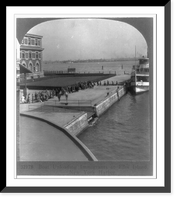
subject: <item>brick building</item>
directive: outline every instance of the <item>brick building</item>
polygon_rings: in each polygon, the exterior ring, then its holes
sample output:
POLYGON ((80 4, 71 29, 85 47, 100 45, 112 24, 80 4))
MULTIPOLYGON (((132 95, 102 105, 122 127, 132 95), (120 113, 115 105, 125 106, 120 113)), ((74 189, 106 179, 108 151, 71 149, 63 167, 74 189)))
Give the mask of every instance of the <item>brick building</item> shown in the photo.
POLYGON ((44 48, 42 48, 42 36, 38 35, 30 34, 26 34, 24 37, 20 46, 20 63, 31 71, 33 75, 38 74, 40 74, 39 75, 43 73, 42 64, 42 50, 43 52, 44 48))

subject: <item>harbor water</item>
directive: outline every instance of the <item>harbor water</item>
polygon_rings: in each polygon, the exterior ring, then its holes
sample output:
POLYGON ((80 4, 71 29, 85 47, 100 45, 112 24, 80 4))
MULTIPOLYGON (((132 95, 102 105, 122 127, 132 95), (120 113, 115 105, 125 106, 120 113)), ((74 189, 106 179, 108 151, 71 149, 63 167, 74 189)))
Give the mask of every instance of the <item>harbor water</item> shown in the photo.
MULTIPOLYGON (((92 152, 96 157, 97 159, 102 161, 105 160, 119 160, 123 161, 127 160, 131 161, 132 160, 145 161, 150 159, 150 111, 149 92, 143 93, 138 95, 134 95, 129 92, 124 96, 119 101, 114 104, 100 117, 98 119, 94 125, 89 127, 81 133, 78 137, 92 152)), ((78 72, 88 71, 91 72, 96 72, 102 70, 106 72, 109 71, 115 71, 123 75, 124 71, 131 72, 132 66, 138 62, 132 61, 118 61, 116 62, 103 62, 69 63, 60 63, 56 62, 50 63, 44 63, 44 70, 67 70, 68 67, 75 67, 78 72)))
POLYGON ((44 61, 43 65, 43 69, 45 70, 60 71, 66 71, 66 70, 71 67, 76 69, 76 72, 89 72, 93 73, 102 72, 108 73, 109 72, 114 72, 118 73, 123 74, 124 71, 130 73, 133 65, 138 63, 138 61, 124 61, 106 62, 92 62, 70 63, 66 63, 56 62, 48 63, 44 61))
POLYGON ((117 102, 100 117, 95 124, 87 129, 77 137, 89 148, 99 161, 110 160, 110 161, 119 160, 124 161, 128 160, 139 161, 145 161, 150 159, 150 111, 149 96, 149 92, 143 93, 138 95, 134 95, 129 92, 117 102))

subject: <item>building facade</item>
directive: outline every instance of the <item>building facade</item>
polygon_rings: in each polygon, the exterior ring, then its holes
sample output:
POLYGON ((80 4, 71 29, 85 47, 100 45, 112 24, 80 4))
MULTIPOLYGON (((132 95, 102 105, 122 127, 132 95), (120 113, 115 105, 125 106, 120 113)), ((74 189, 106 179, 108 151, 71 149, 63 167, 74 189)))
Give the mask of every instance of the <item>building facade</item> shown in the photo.
POLYGON ((32 74, 41 74, 43 73, 42 64, 42 51, 44 50, 42 47, 42 36, 38 35, 30 34, 26 34, 24 37, 20 46, 20 63, 31 71, 32 71, 32 74))

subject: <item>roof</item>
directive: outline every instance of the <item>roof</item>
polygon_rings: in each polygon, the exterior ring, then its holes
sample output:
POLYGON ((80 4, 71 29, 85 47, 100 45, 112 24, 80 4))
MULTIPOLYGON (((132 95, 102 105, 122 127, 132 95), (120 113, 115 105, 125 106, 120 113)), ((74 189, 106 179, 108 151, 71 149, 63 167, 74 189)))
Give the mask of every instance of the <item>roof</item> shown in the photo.
POLYGON ((41 38, 44 36, 34 34, 26 33, 25 36, 28 37, 41 38))
MULTIPOLYGON (((30 80, 29 82, 26 82, 26 84, 29 89, 32 88, 42 89, 49 88, 57 88, 61 87, 72 86, 76 85, 77 82, 89 81, 102 80, 111 77, 110 75, 106 75, 100 74, 102 75, 92 76, 94 75, 80 76, 57 76, 59 75, 53 76, 45 77, 37 79, 34 79, 34 81, 30 80)), ((26 85, 25 84, 24 82, 20 82, 20 86, 22 87, 26 85)))
POLYGON ((25 67, 23 65, 19 64, 20 70, 20 74, 24 74, 22 73, 26 74, 27 73, 32 73, 32 71, 31 71, 25 67))

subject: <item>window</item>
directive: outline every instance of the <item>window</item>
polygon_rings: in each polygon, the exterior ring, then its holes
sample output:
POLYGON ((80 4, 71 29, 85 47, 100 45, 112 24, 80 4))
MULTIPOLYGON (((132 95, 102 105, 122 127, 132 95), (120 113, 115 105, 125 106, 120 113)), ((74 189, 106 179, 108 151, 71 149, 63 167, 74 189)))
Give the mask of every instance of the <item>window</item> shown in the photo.
POLYGON ((29 57, 28 52, 25 53, 25 58, 28 59, 29 57))
POLYGON ((33 58, 32 57, 32 54, 30 50, 29 55, 29 59, 33 58))
POLYGON ((36 59, 38 59, 38 52, 36 52, 36 59))
POLYGON ((137 80, 138 82, 142 80, 144 82, 149 82, 149 77, 147 76, 137 76, 137 80))
POLYGON ((32 72, 32 68, 33 64, 30 62, 28 66, 28 67, 32 72))
POLYGON ((41 59, 41 53, 39 51, 38 54, 39 59, 41 59))
POLYGON ((34 39, 31 39, 31 43, 33 46, 35 42, 34 39))
POLYGON ((36 66, 36 72, 40 71, 39 70, 39 63, 37 61, 36 66))
POLYGON ((28 38, 28 45, 32 44, 31 43, 31 38, 28 38))
POLYGON ((24 42, 27 46, 27 38, 24 38, 24 42))
POLYGON ((41 42, 39 38, 38 40, 38 46, 42 45, 41 44, 41 42))
POLYGON ((24 59, 25 59, 25 54, 22 50, 21 54, 21 58, 24 59))
POLYGON ((25 68, 27 66, 25 61, 23 61, 22 64, 25 68))
POLYGON ((33 51, 32 56, 32 58, 35 59, 35 53, 33 51))

